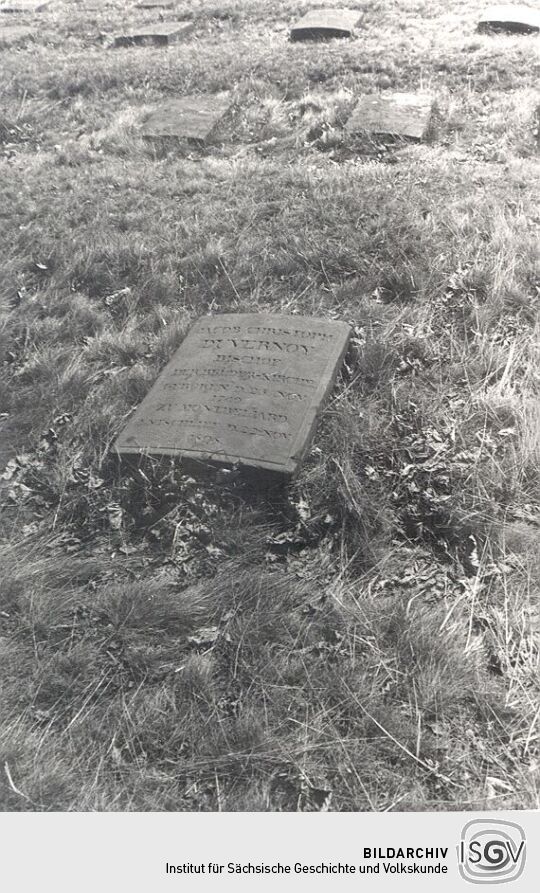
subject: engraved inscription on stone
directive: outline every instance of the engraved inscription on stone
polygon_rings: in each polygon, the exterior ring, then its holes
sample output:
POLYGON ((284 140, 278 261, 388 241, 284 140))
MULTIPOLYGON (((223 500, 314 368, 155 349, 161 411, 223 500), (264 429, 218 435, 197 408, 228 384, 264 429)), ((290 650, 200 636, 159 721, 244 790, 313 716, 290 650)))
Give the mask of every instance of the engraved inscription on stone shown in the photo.
POLYGON ((215 127, 228 110, 230 106, 229 94, 222 94, 212 95, 202 94, 173 99, 165 102, 148 115, 142 126, 142 134, 144 138, 149 140, 167 137, 205 142, 215 127))
POLYGON ((120 455, 174 455, 221 464, 240 464, 287 474, 295 474, 310 442, 321 406, 331 389, 343 359, 350 335, 350 327, 344 323, 304 317, 258 313, 204 316, 198 320, 116 441, 115 448, 120 455))
POLYGON ((309 12, 300 19, 291 29, 290 34, 291 40, 304 40, 339 37, 351 37, 361 18, 361 12, 357 10, 343 9, 317 9, 309 12))
POLYGON ((50 4, 52 0, 0 0, 0 12, 12 13, 25 12, 38 12, 47 8, 50 4))
POLYGON ((361 97, 346 125, 346 130, 351 134, 364 132, 382 135, 389 135, 420 140, 425 137, 429 128, 434 102, 434 97, 423 94, 394 93, 366 95, 361 97))
POLYGON ((167 45, 188 35, 193 29, 193 22, 180 22, 176 23, 162 23, 145 25, 141 25, 138 29, 113 36, 113 44, 116 47, 127 47, 137 45, 167 45))
POLYGON ((540 11, 521 5, 495 5, 485 10, 480 19, 478 26, 478 31, 502 31, 522 33, 532 33, 540 30, 540 11))

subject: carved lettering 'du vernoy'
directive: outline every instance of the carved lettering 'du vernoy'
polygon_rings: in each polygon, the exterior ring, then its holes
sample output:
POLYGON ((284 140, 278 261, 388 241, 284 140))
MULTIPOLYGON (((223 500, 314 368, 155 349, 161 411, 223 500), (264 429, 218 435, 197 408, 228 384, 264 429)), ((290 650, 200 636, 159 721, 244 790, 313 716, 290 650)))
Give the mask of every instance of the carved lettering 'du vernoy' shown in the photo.
POLYGON ((305 317, 248 313, 202 317, 194 325, 116 441, 115 448, 119 455, 170 455, 219 464, 241 464, 291 475, 295 474, 310 442, 322 404, 333 386, 350 339, 350 328, 346 323, 305 317))

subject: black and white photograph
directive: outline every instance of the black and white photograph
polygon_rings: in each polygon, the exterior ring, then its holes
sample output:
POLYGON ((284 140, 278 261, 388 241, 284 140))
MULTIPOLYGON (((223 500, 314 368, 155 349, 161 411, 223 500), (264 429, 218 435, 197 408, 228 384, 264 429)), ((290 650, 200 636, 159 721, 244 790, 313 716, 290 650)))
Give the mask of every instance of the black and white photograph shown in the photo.
MULTIPOLYGON (((540 808, 539 596, 540 585, 540 1, 493 5, 479 0, 0 0, 0 813, 390 813, 517 812, 540 808)), ((473 884, 497 868, 489 861, 470 870, 473 884)), ((510 841, 513 872, 525 840, 510 841)))

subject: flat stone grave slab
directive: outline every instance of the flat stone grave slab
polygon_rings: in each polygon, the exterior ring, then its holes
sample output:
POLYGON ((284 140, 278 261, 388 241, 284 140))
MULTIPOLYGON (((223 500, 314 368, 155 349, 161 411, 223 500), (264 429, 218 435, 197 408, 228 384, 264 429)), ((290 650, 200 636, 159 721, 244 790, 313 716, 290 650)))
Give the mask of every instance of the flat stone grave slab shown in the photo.
POLYGON ((7 26, 7 27, 0 25, 0 46, 7 46, 19 40, 31 37, 34 33, 34 29, 30 27, 13 25, 7 26))
POLYGON ((140 0, 140 2, 135 3, 133 8, 142 9, 169 9, 174 8, 176 4, 175 0, 140 0))
POLYGON ((434 101, 434 97, 424 94, 392 93, 387 95, 383 94, 366 95, 361 97, 346 125, 346 130, 351 134, 365 132, 381 135, 387 135, 419 140, 425 138, 430 124, 434 101))
POLYGON ((230 107, 230 101, 229 94, 199 94, 173 99, 165 102, 148 115, 142 126, 142 137, 148 140, 158 140, 164 138, 173 138, 204 143, 230 107))
POLYGON ((39 12, 47 8, 50 4, 52 0, 25 0, 0 0, 0 12, 10 13, 31 12, 39 12))
POLYGON ((290 475, 295 474, 310 443, 323 402, 331 390, 344 357, 350 335, 350 327, 345 323, 306 317, 261 313, 244 313, 202 317, 197 321, 115 442, 118 455, 171 455, 218 465, 238 464, 290 475))
POLYGON ((181 39, 189 34, 193 29, 193 22, 179 22, 177 23, 160 23, 140 26, 136 29, 120 34, 113 36, 113 47, 128 47, 138 45, 167 45, 181 39))
POLYGON ((291 29, 290 34, 291 40, 308 40, 341 37, 351 37, 362 16, 361 11, 346 9, 318 9, 307 12, 291 29))
POLYGON ((503 31, 513 33, 532 33, 540 30, 540 11, 521 5, 495 5, 485 10, 480 19, 478 26, 478 31, 503 31))

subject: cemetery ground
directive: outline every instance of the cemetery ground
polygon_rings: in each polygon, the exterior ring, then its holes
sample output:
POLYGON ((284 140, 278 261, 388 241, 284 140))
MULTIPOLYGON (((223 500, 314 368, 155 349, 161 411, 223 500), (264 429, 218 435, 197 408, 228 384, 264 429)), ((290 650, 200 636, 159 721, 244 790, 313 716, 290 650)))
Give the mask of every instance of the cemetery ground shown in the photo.
POLYGON ((169 47, 109 48, 100 35, 158 17, 122 2, 57 4, 31 20, 34 35, 0 48, 1 383, 0 638, 1 659, 0 804, 4 810, 429 810, 538 807, 539 466, 539 267, 538 36, 476 34, 482 3, 465 0, 350 2, 364 12, 356 40, 290 43, 287 30, 305 7, 294 0, 185 2, 163 20, 193 19, 191 37, 169 47), (258 310, 345 320, 355 327, 351 349, 297 480, 283 490, 247 487, 231 472, 201 482, 174 465, 119 468, 110 446, 196 318, 204 314, 258 310), (358 93, 388 90, 433 92, 438 102, 432 132, 425 144, 352 137, 343 128, 358 93), (141 116, 165 98, 224 90, 231 91, 232 109, 206 146, 145 143, 139 133, 141 116))

